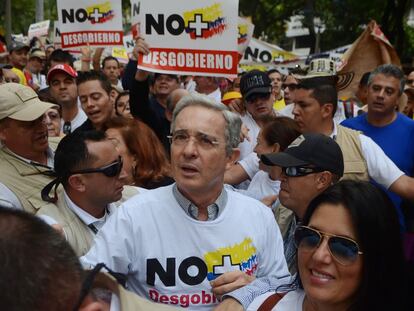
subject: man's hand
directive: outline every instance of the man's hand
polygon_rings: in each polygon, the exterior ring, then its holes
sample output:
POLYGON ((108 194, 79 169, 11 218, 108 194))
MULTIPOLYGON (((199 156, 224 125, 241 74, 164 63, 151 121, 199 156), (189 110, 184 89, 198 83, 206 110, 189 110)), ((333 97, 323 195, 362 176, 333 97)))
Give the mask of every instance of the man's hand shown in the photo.
POLYGON ((149 45, 145 42, 144 38, 138 37, 135 42, 135 46, 132 53, 135 59, 138 59, 138 55, 140 54, 147 55, 150 53, 150 49, 149 45))
POLYGON ((255 278, 255 276, 251 276, 241 271, 233 271, 231 272, 227 272, 223 274, 216 279, 210 282, 212 288, 212 292, 220 299, 222 295, 226 294, 230 292, 246 285, 252 282, 255 278))
POLYGON ((225 299, 218 305, 218 306, 213 309, 213 311, 242 311, 244 310, 243 306, 235 299, 230 297, 225 299))
POLYGON ((241 116, 245 115, 246 112, 244 104, 242 99, 233 99, 228 105, 229 109, 233 112, 240 114, 241 116))
POLYGON ((240 142, 243 142, 245 139, 250 142, 249 132, 250 130, 248 127, 243 124, 241 125, 240 138, 240 142))
POLYGON ((262 203, 269 207, 271 207, 276 200, 277 200, 278 196, 276 195, 272 195, 264 197, 261 201, 262 203))

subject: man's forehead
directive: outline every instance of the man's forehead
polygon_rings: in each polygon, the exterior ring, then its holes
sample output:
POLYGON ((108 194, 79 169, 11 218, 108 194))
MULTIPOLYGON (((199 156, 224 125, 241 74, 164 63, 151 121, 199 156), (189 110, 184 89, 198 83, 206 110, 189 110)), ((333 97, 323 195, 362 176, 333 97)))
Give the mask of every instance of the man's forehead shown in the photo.
POLYGON ((105 139, 101 141, 94 141, 86 140, 86 145, 88 149, 88 153, 92 155, 95 159, 94 162, 101 163, 109 163, 114 161, 118 158, 119 154, 118 150, 114 147, 114 142, 109 139, 105 139))
POLYGON ((219 111, 201 106, 196 105, 192 106, 188 106, 184 108, 179 113, 176 118, 175 127, 175 131, 179 128, 195 130, 199 130, 206 133, 218 132, 222 128, 219 123, 221 119, 224 126, 224 118, 223 114, 219 111), (214 124, 212 124, 211 121, 214 117, 214 124))

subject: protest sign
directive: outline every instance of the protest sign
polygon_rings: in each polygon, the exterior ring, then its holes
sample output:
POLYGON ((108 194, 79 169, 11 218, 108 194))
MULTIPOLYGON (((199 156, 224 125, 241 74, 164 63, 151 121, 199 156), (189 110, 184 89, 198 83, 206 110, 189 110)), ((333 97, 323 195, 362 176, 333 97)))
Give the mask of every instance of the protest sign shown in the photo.
POLYGON ((133 35, 124 35, 123 40, 123 44, 125 49, 129 56, 132 53, 135 46, 135 40, 133 39, 133 35))
POLYGON ((129 58, 126 49, 123 47, 113 47, 112 50, 112 56, 116 58, 117 58, 120 63, 128 63, 129 58))
POLYGON ((44 36, 48 36, 49 28, 50 24, 50 20, 47 20, 32 24, 29 26, 28 33, 29 40, 30 40, 34 37, 39 37, 37 38, 44 36))
POLYGON ((254 38, 252 38, 249 45, 246 49, 243 58, 240 62, 242 64, 251 64, 255 63, 266 64, 272 65, 273 64, 283 63, 295 60, 299 57, 293 53, 284 50, 276 45, 271 44, 254 38))
POLYGON ((146 56, 140 55, 138 62, 138 68, 159 73, 184 74, 219 76, 236 75, 238 61, 237 42, 238 30, 237 26, 238 16, 238 0, 201 0, 197 1, 179 0, 174 1, 154 0, 140 0, 140 14, 142 18, 141 33, 150 47, 150 54, 146 56))
POLYGON ((113 46, 123 46, 122 12, 121 1, 113 0, 100 0, 96 1, 90 0, 74 0, 72 1, 58 0, 57 3, 62 46, 64 48, 71 48, 89 45, 98 47, 113 46))
POLYGON ((55 48, 58 49, 58 48, 62 48, 61 41, 61 36, 59 26, 59 21, 54 21, 53 39, 53 43, 55 48))
POLYGON ((251 23, 249 19, 241 17, 239 17, 238 20, 238 51, 241 59, 252 38, 254 29, 254 25, 251 23))
POLYGON ((140 26, 141 22, 140 15, 140 0, 131 0, 131 28, 132 36, 135 40, 140 34, 140 26))

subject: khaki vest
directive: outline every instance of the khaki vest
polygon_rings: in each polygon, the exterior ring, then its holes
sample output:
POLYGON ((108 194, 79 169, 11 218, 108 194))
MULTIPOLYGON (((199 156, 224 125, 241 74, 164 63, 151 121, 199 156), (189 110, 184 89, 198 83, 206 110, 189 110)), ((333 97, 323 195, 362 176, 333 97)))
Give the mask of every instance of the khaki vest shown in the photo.
POLYGON ((366 160, 362 152, 360 137, 360 132, 338 125, 337 128, 338 135, 337 133, 336 141, 340 147, 342 151, 344 159, 344 175, 341 179, 364 181, 369 181, 368 167, 367 166, 366 160))
POLYGON ((163 304, 157 304, 139 296, 132 292, 126 290, 120 285, 116 281, 113 277, 105 273, 98 273, 94 281, 92 288, 101 288, 106 289, 110 291, 118 296, 120 301, 120 311, 145 311, 149 310, 154 311, 166 311, 179 310, 177 308, 163 304))
MULTIPOLYGON (((50 204, 39 209, 36 215, 44 215, 49 216, 54 219, 57 223, 63 227, 67 240, 79 257, 85 255, 91 247, 93 243, 94 235, 89 228, 68 206, 64 198, 63 187, 59 186, 57 191, 58 199, 56 205, 50 204)), ((139 193, 136 187, 124 186, 124 188, 121 200, 114 203, 117 207, 134 195, 139 193)))
MULTIPOLYGON (((45 172, 49 172, 52 170, 45 167, 32 165, 18 158, 4 148, 0 148, 0 181, 14 193, 19 200, 24 210, 30 213, 35 213, 40 208, 49 204, 41 199, 41 191, 47 184, 53 180, 53 177, 46 175, 45 172)), ((49 138, 49 145, 52 150, 56 149, 57 145, 61 138, 49 138)))

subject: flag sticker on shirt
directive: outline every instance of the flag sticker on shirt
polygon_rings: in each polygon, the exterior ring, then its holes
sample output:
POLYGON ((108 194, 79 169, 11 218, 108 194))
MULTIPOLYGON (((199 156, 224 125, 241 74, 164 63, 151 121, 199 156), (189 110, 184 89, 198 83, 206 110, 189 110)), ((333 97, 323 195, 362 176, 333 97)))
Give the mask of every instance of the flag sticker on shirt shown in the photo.
POLYGON ((207 279, 210 281, 215 279, 222 274, 226 272, 237 271, 237 270, 242 271, 249 275, 253 275, 257 268, 257 261, 256 248, 254 247, 250 238, 247 238, 239 244, 228 247, 220 248, 215 251, 204 254, 204 259, 207 266, 207 279))

